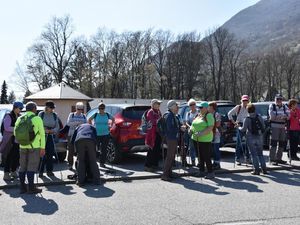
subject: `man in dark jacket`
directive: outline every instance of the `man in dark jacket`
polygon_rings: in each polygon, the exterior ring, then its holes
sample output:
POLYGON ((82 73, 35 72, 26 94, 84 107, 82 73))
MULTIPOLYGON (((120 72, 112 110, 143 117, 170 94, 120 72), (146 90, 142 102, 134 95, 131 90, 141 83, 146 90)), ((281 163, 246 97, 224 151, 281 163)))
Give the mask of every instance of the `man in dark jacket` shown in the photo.
POLYGON ((75 148, 77 153, 78 165, 77 171, 78 175, 78 179, 77 184, 79 186, 83 186, 85 182, 86 174, 86 162, 88 162, 93 178, 93 183, 97 185, 101 183, 100 180, 100 174, 98 166, 96 160, 96 139, 97 135, 95 127, 89 124, 86 123, 81 125, 76 128, 72 137, 72 143, 75 143, 75 148))

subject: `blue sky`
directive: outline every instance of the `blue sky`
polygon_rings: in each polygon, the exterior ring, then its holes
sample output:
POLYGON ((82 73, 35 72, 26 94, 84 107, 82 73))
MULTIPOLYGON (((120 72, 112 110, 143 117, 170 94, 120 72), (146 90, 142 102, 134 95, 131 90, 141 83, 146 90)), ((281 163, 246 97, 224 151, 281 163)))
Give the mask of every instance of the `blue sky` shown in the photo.
POLYGON ((75 29, 75 35, 85 35, 87 38, 96 33, 98 27, 106 27, 120 32, 128 30, 144 30, 149 28, 162 29, 166 29, 176 33, 181 33, 187 31, 197 31, 203 34, 209 29, 221 25, 241 10, 258 2, 260 0, 105 0, 43 0, 0 0, 0 75, 0 84, 6 79, 9 89, 14 89, 18 96, 18 87, 15 86, 12 78, 18 60, 22 65, 27 48, 31 46, 41 33, 44 27, 50 20, 54 16, 59 16, 70 15, 75 29))

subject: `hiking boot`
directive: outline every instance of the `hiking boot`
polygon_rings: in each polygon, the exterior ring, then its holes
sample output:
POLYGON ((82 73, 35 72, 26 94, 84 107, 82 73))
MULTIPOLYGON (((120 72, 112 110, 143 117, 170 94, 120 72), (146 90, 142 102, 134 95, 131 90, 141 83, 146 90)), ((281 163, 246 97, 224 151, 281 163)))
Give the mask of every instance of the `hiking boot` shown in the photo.
POLYGON ((85 184, 78 181, 76 183, 77 186, 81 187, 85 186, 83 185, 85 184))
POLYGON ((214 179, 215 177, 214 173, 212 172, 208 173, 205 177, 205 179, 214 179))
POLYGON ((10 175, 13 179, 17 179, 19 177, 17 172, 15 171, 13 172, 11 172, 10 175))
POLYGON ((277 163, 282 164, 286 164, 288 162, 283 160, 279 159, 281 160, 277 160, 277 163))
POLYGON ((241 165, 241 161, 239 160, 237 160, 235 161, 236 165, 240 166, 241 165))
POLYGON ((50 177, 54 177, 55 176, 53 172, 49 171, 51 172, 47 172, 47 176, 50 177))
POLYGON ((14 178, 11 177, 9 172, 5 172, 3 178, 3 180, 8 181, 12 181, 14 178))
POLYGON ((266 168, 263 168, 262 171, 262 173, 266 175, 266 174, 270 174, 269 173, 266 168))
POLYGON ((253 175, 260 175, 260 172, 256 170, 255 170, 250 173, 253 175))
POLYGON ((42 189, 37 188, 36 186, 31 186, 33 187, 29 187, 27 193, 28 194, 37 194, 42 192, 42 189))
POLYGON ((191 166, 194 167, 195 165, 195 160, 192 160, 191 166))
POLYGON ((27 189, 27 185, 25 184, 20 184, 20 194, 23 194, 27 192, 28 190, 27 189))

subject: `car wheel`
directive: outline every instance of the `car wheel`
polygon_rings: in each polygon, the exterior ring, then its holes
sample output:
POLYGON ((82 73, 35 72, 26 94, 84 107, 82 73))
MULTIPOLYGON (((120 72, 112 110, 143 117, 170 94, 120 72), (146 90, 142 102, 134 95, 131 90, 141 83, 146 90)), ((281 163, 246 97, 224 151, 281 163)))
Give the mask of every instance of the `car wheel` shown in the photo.
POLYGON ((64 162, 66 157, 67 152, 65 151, 63 152, 58 152, 57 155, 58 153, 58 158, 59 162, 64 162))
POLYGON ((107 147, 107 161, 110 163, 119 163, 121 160, 122 159, 122 155, 119 149, 119 148, 113 139, 110 139, 107 147))

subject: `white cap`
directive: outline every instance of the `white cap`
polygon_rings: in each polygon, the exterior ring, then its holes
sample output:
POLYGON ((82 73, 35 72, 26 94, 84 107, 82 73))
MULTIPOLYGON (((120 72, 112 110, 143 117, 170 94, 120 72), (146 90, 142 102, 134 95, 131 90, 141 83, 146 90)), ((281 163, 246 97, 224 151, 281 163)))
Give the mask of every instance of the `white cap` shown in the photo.
POLYGON ((76 105, 76 109, 84 109, 84 105, 83 102, 77 102, 76 105))
POLYGON ((157 99, 152 99, 151 101, 151 105, 154 105, 156 103, 161 104, 163 102, 157 99))

